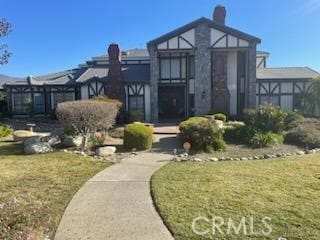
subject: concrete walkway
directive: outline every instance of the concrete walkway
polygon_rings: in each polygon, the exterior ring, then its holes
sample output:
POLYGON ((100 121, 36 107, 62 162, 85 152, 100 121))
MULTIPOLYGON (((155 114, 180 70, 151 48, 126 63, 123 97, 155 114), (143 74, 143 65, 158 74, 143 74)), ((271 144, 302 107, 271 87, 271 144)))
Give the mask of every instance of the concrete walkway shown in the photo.
POLYGON ((169 154, 146 152, 126 160, 112 166, 99 173, 85 184, 72 199, 63 216, 55 236, 55 240, 156 240, 173 240, 173 238, 165 226, 154 208, 150 192, 150 178, 155 171, 168 162, 171 158, 169 154))

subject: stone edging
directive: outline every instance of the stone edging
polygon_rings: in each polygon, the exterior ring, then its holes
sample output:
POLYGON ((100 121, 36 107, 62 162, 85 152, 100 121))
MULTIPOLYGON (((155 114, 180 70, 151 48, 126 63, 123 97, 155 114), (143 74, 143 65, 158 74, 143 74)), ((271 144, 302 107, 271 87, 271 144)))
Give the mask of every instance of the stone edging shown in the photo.
POLYGON ((208 162, 229 161, 237 161, 258 160, 267 159, 282 158, 300 155, 312 154, 320 152, 320 148, 315 148, 315 149, 303 151, 303 150, 287 153, 268 154, 251 156, 243 157, 209 157, 205 159, 198 158, 189 156, 187 153, 182 154, 174 156, 172 160, 172 161, 179 162, 208 162))

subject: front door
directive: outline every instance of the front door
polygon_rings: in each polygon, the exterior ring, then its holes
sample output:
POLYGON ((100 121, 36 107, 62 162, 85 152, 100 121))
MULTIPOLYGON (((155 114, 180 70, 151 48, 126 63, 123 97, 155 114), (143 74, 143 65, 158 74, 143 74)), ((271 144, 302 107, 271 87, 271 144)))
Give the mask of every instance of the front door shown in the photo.
POLYGON ((158 88, 158 92, 159 118, 162 120, 167 120, 180 119, 185 118, 186 109, 185 108, 185 86, 159 86, 158 88))

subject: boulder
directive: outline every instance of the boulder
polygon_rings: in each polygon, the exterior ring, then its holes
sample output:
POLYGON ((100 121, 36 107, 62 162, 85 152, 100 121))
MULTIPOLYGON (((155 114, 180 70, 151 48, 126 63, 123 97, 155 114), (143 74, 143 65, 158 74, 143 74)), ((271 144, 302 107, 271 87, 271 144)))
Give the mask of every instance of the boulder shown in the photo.
POLYGON ((25 154, 34 154, 47 153, 52 151, 52 150, 51 146, 47 143, 41 143, 42 142, 38 143, 32 144, 25 146, 24 150, 25 154))
POLYGON ((35 136, 37 135, 33 132, 24 130, 18 130, 13 132, 13 137, 14 141, 23 141, 31 137, 35 136))
POLYGON ((40 141, 44 143, 48 143, 51 146, 55 146, 61 143, 61 140, 59 136, 57 135, 49 135, 51 136, 46 136, 41 138, 40 141))
POLYGON ((52 132, 51 130, 50 136, 58 136, 61 140, 62 142, 66 137, 66 136, 63 129, 59 128, 54 129, 52 132))
POLYGON ((80 136, 71 137, 73 136, 68 136, 63 140, 62 145, 65 147, 80 147, 82 143, 83 138, 80 136))
POLYGON ((25 147, 29 145, 33 145, 39 143, 40 143, 41 138, 38 136, 33 136, 35 137, 31 137, 25 140, 24 141, 23 143, 25 147))
POLYGON ((108 147, 101 147, 96 150, 96 155, 100 156, 105 157, 113 155, 116 151, 116 147, 110 146, 106 146, 108 147))

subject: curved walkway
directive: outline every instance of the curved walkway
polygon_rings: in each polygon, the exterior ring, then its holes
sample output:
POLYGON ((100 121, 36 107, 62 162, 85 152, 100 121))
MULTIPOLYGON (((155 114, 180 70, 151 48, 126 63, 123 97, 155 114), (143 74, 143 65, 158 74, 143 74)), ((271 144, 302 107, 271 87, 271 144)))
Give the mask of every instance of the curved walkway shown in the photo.
POLYGON ((62 218, 54 240, 152 240, 173 240, 173 238, 165 226, 154 208, 150 192, 150 178, 154 172, 170 160, 170 154, 145 152, 107 168, 88 181, 76 194, 68 206, 62 218))

